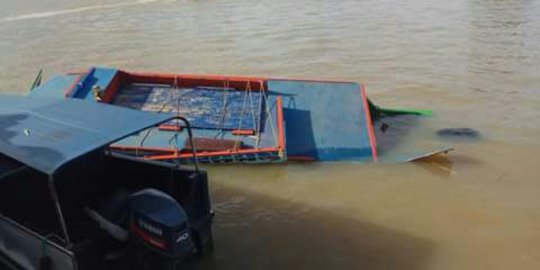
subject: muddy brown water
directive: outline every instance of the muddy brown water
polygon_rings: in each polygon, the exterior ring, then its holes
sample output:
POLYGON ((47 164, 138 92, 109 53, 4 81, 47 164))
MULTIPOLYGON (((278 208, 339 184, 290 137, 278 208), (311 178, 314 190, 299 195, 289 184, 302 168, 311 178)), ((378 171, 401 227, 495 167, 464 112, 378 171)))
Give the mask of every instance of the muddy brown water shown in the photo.
POLYGON ((415 132, 402 139, 404 144, 447 144, 456 148, 446 157, 415 164, 388 164, 324 163, 277 165, 208 167, 215 211, 215 253, 194 263, 192 267, 204 269, 267 269, 288 268, 311 269, 540 269, 540 263, 540 38, 540 0, 416 0, 394 1, 390 0, 338 1, 322 0, 274 1, 252 0, 179 1, 87 0, 3 0, 0 4, 0 91, 24 93, 40 67, 49 75, 71 69, 82 69, 92 65, 115 66, 129 69, 186 73, 210 73, 346 79, 365 82, 370 97, 378 104, 390 107, 406 107, 434 109, 434 116, 423 121, 415 132), (439 128, 470 127, 482 132, 480 141, 440 141, 434 134, 439 128))

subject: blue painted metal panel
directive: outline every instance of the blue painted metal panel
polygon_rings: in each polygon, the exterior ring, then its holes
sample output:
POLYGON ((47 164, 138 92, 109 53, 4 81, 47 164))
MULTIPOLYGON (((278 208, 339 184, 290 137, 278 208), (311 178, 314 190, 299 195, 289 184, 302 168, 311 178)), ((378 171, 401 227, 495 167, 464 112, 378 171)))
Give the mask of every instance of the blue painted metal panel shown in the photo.
POLYGON ((16 160, 47 174, 52 174, 59 168, 70 161, 92 151, 144 129, 168 120, 169 116, 126 109, 120 107, 71 99, 66 100, 0 95, 0 152, 16 160))
POLYGON ((74 98, 90 100, 94 100, 94 97, 91 91, 96 84, 99 88, 103 90, 108 87, 111 82, 118 71, 117 69, 107 68, 103 68, 99 67, 90 69, 81 79, 74 90, 70 93, 69 97, 74 98))
POLYGON ((294 156, 309 157, 319 160, 327 161, 348 160, 372 160, 371 148, 365 114, 359 85, 355 83, 345 83, 281 80, 268 80, 268 86, 271 95, 281 95, 283 99, 286 139, 286 150, 289 157, 294 156))
POLYGON ((29 96, 40 97, 47 97, 52 98, 50 97, 63 98, 64 96, 64 92, 78 79, 79 75, 77 74, 67 74, 65 75, 59 75, 52 77, 40 86, 34 89, 28 93, 29 96))

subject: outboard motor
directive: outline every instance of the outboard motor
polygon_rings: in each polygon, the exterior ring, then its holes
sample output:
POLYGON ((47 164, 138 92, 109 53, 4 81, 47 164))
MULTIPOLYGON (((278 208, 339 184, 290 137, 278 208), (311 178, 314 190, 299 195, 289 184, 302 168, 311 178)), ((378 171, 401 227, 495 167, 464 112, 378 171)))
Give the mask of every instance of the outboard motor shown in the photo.
POLYGON ((176 200, 167 194, 155 189, 147 188, 130 195, 130 230, 133 241, 132 247, 134 264, 134 269, 176 269, 179 262, 195 253, 196 249, 190 230, 188 221, 188 217, 185 212, 176 200))

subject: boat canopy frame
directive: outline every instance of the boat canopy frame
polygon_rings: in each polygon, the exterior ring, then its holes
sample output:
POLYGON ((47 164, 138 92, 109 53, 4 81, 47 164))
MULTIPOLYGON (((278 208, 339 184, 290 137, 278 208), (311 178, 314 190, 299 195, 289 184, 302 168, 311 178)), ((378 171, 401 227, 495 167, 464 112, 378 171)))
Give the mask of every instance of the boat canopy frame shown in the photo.
POLYGON ((0 153, 21 163, 23 168, 31 168, 46 175, 48 183, 48 191, 51 197, 62 233, 65 246, 70 249, 71 242, 58 194, 55 179, 72 162, 102 149, 104 154, 122 159, 121 155, 114 155, 109 148, 110 144, 114 143, 139 132, 172 120, 180 120, 188 132, 189 139, 192 149, 195 171, 199 172, 196 149, 194 144, 191 125, 187 119, 181 116, 162 115, 138 111, 105 104, 86 102, 74 99, 54 99, 17 96, 0 94, 0 153), (89 140, 79 143, 80 136, 89 140), (91 140, 91 134, 99 138, 91 140), (111 113, 114 117, 108 117, 111 113))

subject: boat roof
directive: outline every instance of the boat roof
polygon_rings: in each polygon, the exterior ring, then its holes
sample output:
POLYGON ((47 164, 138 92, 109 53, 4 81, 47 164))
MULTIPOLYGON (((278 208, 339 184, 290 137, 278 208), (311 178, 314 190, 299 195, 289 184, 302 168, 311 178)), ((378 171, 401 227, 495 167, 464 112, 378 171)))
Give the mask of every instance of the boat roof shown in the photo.
POLYGON ((83 100, 33 97, 28 97, 0 94, 0 153, 10 157, 45 174, 52 175, 59 169, 71 161, 83 156, 88 153, 145 129, 170 120, 171 115, 158 114, 123 108, 99 103, 87 102, 83 100))

